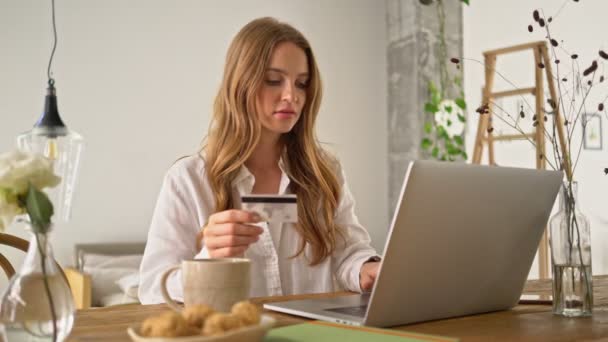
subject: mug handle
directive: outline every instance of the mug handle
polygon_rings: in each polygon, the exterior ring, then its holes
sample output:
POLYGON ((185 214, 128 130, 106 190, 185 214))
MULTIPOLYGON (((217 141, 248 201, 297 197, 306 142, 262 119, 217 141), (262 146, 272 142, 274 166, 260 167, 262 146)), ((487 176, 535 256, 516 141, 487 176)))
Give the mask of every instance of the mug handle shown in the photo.
POLYGON ((181 266, 175 266, 168 269, 162 274, 160 282, 161 284, 161 292, 166 304, 172 309, 178 312, 181 312, 182 308, 180 305, 171 298, 168 292, 166 285, 167 280, 169 275, 175 271, 181 268, 181 266))

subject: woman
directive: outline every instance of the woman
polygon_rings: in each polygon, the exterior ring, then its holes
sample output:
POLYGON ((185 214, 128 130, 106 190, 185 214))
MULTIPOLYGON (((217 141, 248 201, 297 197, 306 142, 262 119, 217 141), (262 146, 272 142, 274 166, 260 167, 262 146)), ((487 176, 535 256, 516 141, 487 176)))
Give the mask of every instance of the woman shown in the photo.
MULTIPOLYGON (((338 163, 319 146, 314 133, 314 127, 322 96, 320 74, 309 43, 299 31, 272 18, 255 19, 240 30, 229 47, 222 84, 215 100, 212 122, 206 142, 199 154, 181 159, 173 165, 166 175, 153 217, 140 272, 139 298, 145 304, 163 302, 159 281, 162 272, 186 259, 243 256, 252 260, 252 281, 251 296, 264 296, 336 291, 343 288, 353 291, 370 290, 378 270, 377 253, 369 246, 370 238, 354 214, 354 202, 338 163), (298 224, 262 223, 256 213, 238 210, 240 195, 251 194, 296 194, 298 199, 298 224)), ((178 271, 169 278, 168 289, 173 298, 182 299, 181 275, 178 271)))

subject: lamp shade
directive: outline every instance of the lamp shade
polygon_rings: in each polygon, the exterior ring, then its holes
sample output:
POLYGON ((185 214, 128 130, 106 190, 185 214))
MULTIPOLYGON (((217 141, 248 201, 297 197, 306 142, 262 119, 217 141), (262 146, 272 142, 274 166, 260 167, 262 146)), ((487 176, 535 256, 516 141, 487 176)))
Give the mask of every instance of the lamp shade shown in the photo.
POLYGON ((81 156, 84 146, 84 140, 81 135, 67 128, 61 119, 57 107, 57 99, 54 84, 50 81, 45 100, 45 105, 43 113, 32 129, 19 135, 17 139, 18 148, 27 152, 41 154, 52 160, 55 174, 62 178, 61 183, 53 189, 49 189, 48 194, 54 206, 56 217, 67 222, 71 216, 72 201, 80 164, 81 156))

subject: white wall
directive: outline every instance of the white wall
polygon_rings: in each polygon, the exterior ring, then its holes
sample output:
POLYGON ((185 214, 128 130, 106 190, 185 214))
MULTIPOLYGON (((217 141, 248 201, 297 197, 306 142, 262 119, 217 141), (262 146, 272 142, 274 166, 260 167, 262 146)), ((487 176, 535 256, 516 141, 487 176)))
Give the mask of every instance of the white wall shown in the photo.
MULTIPOLYGON (((54 237, 56 254, 61 262, 71 264, 73 243, 145 240, 151 215, 164 173, 177 158, 195 151, 207 129, 212 102, 221 77, 225 53, 231 39, 242 26, 252 19, 261 16, 274 16, 293 24, 308 37, 316 52, 325 85, 325 95, 318 124, 319 136, 341 159, 357 201, 360 220, 370 231, 375 246, 382 249, 387 229, 386 36, 384 2, 367 0, 297 1, 161 1, 157 0, 65 1, 58 0, 56 4, 59 40, 54 66, 60 113, 68 126, 85 136, 87 145, 76 195, 72 222, 55 228, 54 237)), ((42 109, 46 83, 46 68, 52 42, 49 1, 0 0, 0 152, 11 149, 16 135, 32 126, 42 109)), ((26 236, 19 228, 13 227, 8 233, 26 236)))
MULTIPOLYGON (((533 9, 543 9, 546 17, 554 16, 550 32, 561 44, 560 46, 580 55, 581 71, 589 65, 593 59, 598 59, 598 49, 608 49, 608 41, 605 34, 607 26, 605 16, 608 11, 608 3, 604 0, 588 0, 577 3, 572 1, 540 0, 515 0, 509 1, 488 0, 484 1, 472 1, 470 6, 464 6, 464 57, 483 60, 482 51, 543 39, 545 35, 536 24, 532 34, 528 32, 527 26, 533 23, 532 15, 533 9), (559 13, 561 4, 566 5, 559 13)), ((602 114, 604 146, 603 151, 582 150, 579 164, 574 174, 579 182, 579 200, 580 208, 591 221, 593 264, 593 274, 608 274, 608 203, 605 198, 608 191, 608 176, 604 176, 602 170, 608 166, 608 115, 602 114)), ((472 155, 473 146, 477 125, 477 115, 474 111, 480 104, 480 90, 484 83, 484 68, 475 62, 465 61, 465 80, 467 101, 469 105, 469 125, 467 131, 468 154, 472 155)), ((534 85, 534 73, 532 53, 499 57, 498 70, 519 87, 529 87, 534 85)), ((496 147, 497 164, 535 167, 532 145, 526 141, 517 143, 499 144, 496 147)), ((595 112, 598 103, 608 95, 608 86, 606 81, 592 92, 596 94, 588 98, 588 112, 595 112)), ((505 100, 502 105, 511 113, 517 115, 519 111, 516 106, 516 102, 505 100)), ((562 75, 570 62, 570 58, 561 58, 562 62, 560 71, 562 75)), ((497 88, 511 89, 497 76, 497 88)), ((537 266, 533 265, 531 277, 537 277, 537 266)), ((506 130, 497 123, 496 130, 506 130)), ((601 66, 599 73, 605 72, 601 66)))

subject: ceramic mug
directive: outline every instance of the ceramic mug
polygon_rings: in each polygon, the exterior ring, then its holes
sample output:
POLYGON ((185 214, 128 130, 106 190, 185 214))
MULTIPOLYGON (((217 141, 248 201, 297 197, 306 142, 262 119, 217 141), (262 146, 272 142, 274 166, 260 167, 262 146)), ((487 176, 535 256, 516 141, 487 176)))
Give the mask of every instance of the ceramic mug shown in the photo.
POLYGON ((165 271, 161 278, 161 292, 166 303, 174 310, 181 311, 182 307, 169 296, 166 285, 167 280, 170 274, 181 269, 182 275, 183 297, 185 307, 198 304, 206 304, 218 311, 229 312, 234 303, 248 299, 250 288, 250 275, 251 263, 249 259, 243 258, 213 258, 211 259, 201 259, 183 260, 180 266, 173 267, 165 271))

